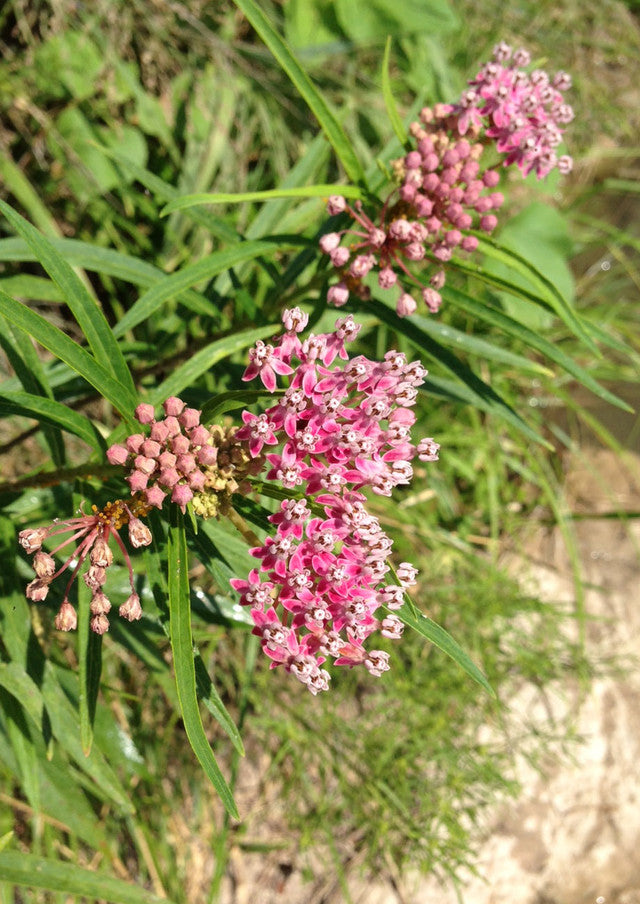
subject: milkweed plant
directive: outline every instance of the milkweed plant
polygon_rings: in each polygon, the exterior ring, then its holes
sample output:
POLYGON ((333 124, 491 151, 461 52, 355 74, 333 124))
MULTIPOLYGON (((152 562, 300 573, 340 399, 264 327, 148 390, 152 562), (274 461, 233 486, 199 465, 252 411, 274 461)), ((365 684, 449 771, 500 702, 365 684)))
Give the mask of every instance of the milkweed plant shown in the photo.
MULTIPOLYGON (((91 747, 104 635, 136 623, 153 625, 170 637, 180 711, 192 749, 233 817, 237 806, 206 737, 198 708, 201 698, 237 744, 237 732, 193 644, 190 563, 199 559, 240 616, 228 621, 256 634, 270 668, 282 670, 310 697, 327 693, 338 670, 363 667, 363 680, 375 681, 393 666, 393 656, 378 646, 381 637, 400 643, 405 630, 419 631, 489 692, 488 680, 455 639, 420 609, 420 577, 414 563, 397 559, 391 534, 370 503, 428 479, 430 467, 447 452, 416 413, 416 403, 428 386, 428 357, 444 365, 461 385, 468 402, 535 438, 525 419, 439 341, 446 335, 437 322, 456 290, 447 284, 460 274, 511 289, 559 317, 587 349, 595 348, 593 333, 545 276, 492 238, 507 205, 501 187, 507 178, 570 173, 573 161, 560 149, 574 112, 567 101, 571 77, 532 66, 528 52, 500 43, 457 99, 421 108, 406 130, 390 95, 388 46, 383 74, 385 101, 396 136, 394 148, 376 170, 366 173, 341 124, 263 14, 248 1, 241 6, 315 115, 345 175, 342 183, 277 188, 245 195, 173 195, 164 212, 184 211, 206 226, 217 203, 317 200, 315 227, 300 235, 248 237, 230 230, 215 233, 226 247, 168 276, 159 276, 120 317, 108 319, 78 268, 72 241, 48 239, 5 203, 0 205, 10 228, 48 275, 76 321, 73 336, 23 302, 0 292, 0 312, 10 328, 2 342, 22 387, 2 392, 4 408, 38 421, 54 465, 1 488, 10 498, 75 486, 74 505, 47 523, 31 523, 27 504, 16 508, 21 574, 32 568, 25 597, 58 632, 78 632, 81 741, 86 753, 91 747), (211 299, 191 287, 208 280, 240 294, 249 263, 262 267, 272 286, 256 304, 256 325, 217 336, 151 385, 133 373, 137 328, 178 296, 194 314, 211 311, 211 299), (115 411, 110 427, 60 400, 90 389, 115 411), (492 275, 482 263, 492 256, 529 279, 530 291, 492 275), (71 434, 91 450, 85 464, 68 467, 61 436, 71 434), (225 531, 243 543, 254 565, 249 569, 224 554, 225 531), (221 360, 230 366, 219 391, 207 394, 207 372, 221 360), (378 355, 359 340, 379 326, 378 355), (51 354, 35 354, 31 339, 51 354), (145 595, 153 601, 151 615, 145 613, 145 595)), ((580 365, 498 307, 470 298, 468 310, 519 339, 603 397, 609 394, 580 365)), ((5 660, 25 663, 17 634, 5 612, 5 660)), ((18 679, 44 712, 48 703, 25 667, 18 679)))

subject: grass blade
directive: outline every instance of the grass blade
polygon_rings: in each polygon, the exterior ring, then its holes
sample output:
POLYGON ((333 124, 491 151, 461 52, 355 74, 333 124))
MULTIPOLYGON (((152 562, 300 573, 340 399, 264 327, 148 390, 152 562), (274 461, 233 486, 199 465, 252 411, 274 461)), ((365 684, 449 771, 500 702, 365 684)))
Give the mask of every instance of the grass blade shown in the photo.
POLYGON ((284 41, 274 28, 267 17, 254 0, 234 0, 235 4, 244 14, 311 110, 335 152, 351 182, 365 184, 364 172, 355 152, 336 117, 284 41))
POLYGON ((16 231, 22 236, 52 280, 59 288, 66 302, 83 332, 94 355, 130 393, 135 394, 135 387, 128 366, 103 313, 96 301, 71 267, 58 253, 50 241, 5 203, 0 201, 0 208, 16 231))
POLYGON ((356 186, 333 184, 321 184, 303 187, 286 187, 275 189, 237 193, 198 193, 186 195, 169 202, 160 213, 164 216, 176 211, 207 204, 236 203, 255 201, 260 202, 293 198, 325 198, 336 193, 349 198, 361 199, 363 194, 362 190, 356 186))
POLYGON ((168 537, 168 583, 170 615, 170 635, 179 705, 186 733, 193 751, 220 797, 229 815, 237 819, 239 815, 231 791, 220 770, 205 734, 198 705, 193 645, 192 639, 188 576, 188 563, 186 539, 183 518, 175 506, 168 537))
POLYGON ((213 397, 202 406, 202 423, 211 423, 219 416, 230 411, 246 407, 264 398, 270 399, 284 394, 284 390, 277 390, 271 391, 265 389, 261 390, 232 390, 221 393, 213 397))
POLYGON ((117 878, 101 873, 93 872, 75 865, 20 852, 2 851, 0 855, 0 881, 32 889, 38 888, 65 894, 80 895, 92 900, 110 901, 114 904, 173 904, 169 899, 159 897, 145 890, 117 878))

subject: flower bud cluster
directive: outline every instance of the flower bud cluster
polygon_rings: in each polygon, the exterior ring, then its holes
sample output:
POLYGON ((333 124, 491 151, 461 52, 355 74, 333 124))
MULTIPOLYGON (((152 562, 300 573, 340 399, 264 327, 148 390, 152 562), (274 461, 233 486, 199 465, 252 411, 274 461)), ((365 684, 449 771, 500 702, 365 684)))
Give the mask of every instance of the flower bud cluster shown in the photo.
POLYGON ((438 312, 441 302, 440 290, 446 281, 443 267, 456 251, 474 252, 479 241, 469 230, 491 233, 498 224, 496 213, 505 202, 502 193, 495 190, 500 178, 497 170, 481 159, 493 150, 504 156, 503 166, 516 165, 525 176, 532 171, 541 179, 556 167, 563 175, 571 170, 571 157, 557 157, 555 150, 562 140, 563 128, 573 117, 573 110, 564 102, 563 93, 572 84, 567 73, 559 73, 552 79, 540 69, 529 74, 520 67, 528 65, 529 57, 525 50, 513 51, 503 42, 494 49, 494 57, 480 71, 456 105, 443 104, 422 108, 419 121, 409 128, 416 146, 393 165, 398 185, 384 203, 377 223, 369 217, 359 201, 352 206, 341 196, 330 197, 327 208, 331 215, 347 213, 353 222, 352 227, 323 235, 319 242, 321 250, 329 256, 340 280, 328 290, 327 301, 340 308, 353 295, 367 300, 371 291, 362 281, 372 271, 376 272, 378 286, 383 289, 400 288, 396 309, 399 316, 409 316, 418 309, 413 287, 417 286, 430 313, 438 312), (427 285, 417 278, 410 268, 425 260, 436 266, 427 285), (347 235, 351 244, 342 244, 347 235))
POLYGON ((257 474, 264 468, 265 458, 260 454, 253 456, 249 450, 248 443, 237 438, 238 427, 234 426, 225 427, 214 425, 210 428, 217 452, 216 464, 204 469, 205 480, 203 489, 195 495, 192 504, 194 513, 206 519, 228 514, 231 506, 231 501, 233 493, 248 494, 252 488, 247 478, 257 474))
POLYGON ((241 603, 248 606, 265 654, 299 679, 314 694, 327 689, 330 675, 322 666, 329 657, 336 666, 362 664, 375 676, 388 670, 388 653, 364 647, 369 636, 378 629, 386 637, 399 638, 404 624, 392 613, 377 617, 379 608, 398 609, 403 606, 405 589, 415 583, 416 569, 404 562, 396 571, 396 583, 386 584, 392 542, 366 508, 365 487, 388 497, 395 486, 408 484, 413 474, 411 460, 436 461, 439 445, 429 438, 413 446, 410 433, 416 417, 411 410, 426 372, 418 362, 408 363, 404 354, 390 351, 381 363, 346 354, 345 343, 355 339, 360 328, 350 316, 336 320, 334 332, 300 339, 298 333, 307 324, 298 308, 283 314, 287 333, 270 347, 269 358, 252 355, 243 379, 261 378, 265 386, 286 367, 290 384, 279 401, 260 415, 243 412, 244 425, 235 436, 246 441, 255 456, 269 445, 267 479, 279 482, 291 494, 269 518, 276 531, 250 553, 261 562, 245 580, 235 579, 230 583, 241 595, 241 603))
POLYGON ((124 444, 113 444, 106 453, 110 464, 130 466, 131 470, 127 478, 132 492, 142 494, 149 506, 161 508, 164 500, 170 494, 171 501, 179 505, 183 513, 195 494, 203 490, 205 486, 205 468, 216 464, 217 451, 211 431, 200 424, 200 410, 188 408, 180 398, 172 397, 164 401, 165 418, 156 421, 153 405, 141 404, 136 408, 135 415, 139 423, 150 428, 149 437, 141 433, 128 436, 124 444))
POLYGON ((26 588, 26 597, 33 601, 40 602, 46 599, 52 582, 68 568, 72 569, 61 606, 55 620, 57 630, 68 631, 77 628, 77 614, 68 597, 72 584, 88 557, 89 567, 82 578, 91 592, 91 630, 102 636, 109 628, 108 614, 111 609, 111 603, 104 591, 109 566, 113 564, 113 553, 109 544, 112 537, 122 553, 129 572, 131 594, 119 608, 119 614, 130 621, 140 619, 142 612, 139 597, 135 590, 131 562, 119 532, 126 524, 133 547, 148 546, 152 539, 150 530, 139 518, 148 515, 149 505, 139 496, 135 496, 126 502, 119 500, 108 503, 101 511, 92 506, 92 514, 61 522, 56 520, 51 526, 24 530, 19 533, 19 543, 29 555, 34 554, 33 565, 36 576, 26 588), (60 567, 56 567, 54 556, 69 543, 78 543, 73 552, 60 567), (41 548, 46 539, 65 533, 73 534, 48 553, 41 548))

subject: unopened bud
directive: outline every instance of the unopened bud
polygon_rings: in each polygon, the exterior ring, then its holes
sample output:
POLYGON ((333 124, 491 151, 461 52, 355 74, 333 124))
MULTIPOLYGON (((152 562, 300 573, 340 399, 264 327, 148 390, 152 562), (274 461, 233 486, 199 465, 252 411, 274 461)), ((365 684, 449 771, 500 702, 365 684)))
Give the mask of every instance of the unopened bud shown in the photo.
POLYGON ((65 599, 62 604, 55 618, 54 623, 56 629, 60 631, 68 631, 75 630, 77 626, 77 616, 76 611, 69 601, 65 599))

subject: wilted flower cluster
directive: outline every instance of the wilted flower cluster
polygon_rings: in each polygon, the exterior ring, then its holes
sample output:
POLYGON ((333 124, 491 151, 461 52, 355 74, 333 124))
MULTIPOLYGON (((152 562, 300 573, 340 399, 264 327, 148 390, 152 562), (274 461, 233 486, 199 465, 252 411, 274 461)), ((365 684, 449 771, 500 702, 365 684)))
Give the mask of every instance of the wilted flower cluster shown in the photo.
POLYGON ((90 605, 91 616, 90 627, 96 634, 104 634, 109 628, 108 614, 111 609, 111 604, 103 589, 106 582, 108 568, 113 562, 113 553, 109 545, 112 537, 122 554, 129 571, 131 594, 119 608, 119 614, 130 621, 139 619, 142 613, 139 597, 135 590, 131 562, 118 530, 127 525, 130 541, 134 548, 151 544, 151 533, 139 518, 148 514, 148 505, 137 495, 126 502, 119 500, 108 503, 101 511, 92 506, 92 514, 64 521, 55 521, 51 526, 22 530, 19 535, 19 542, 28 554, 34 554, 33 565, 36 577, 26 588, 27 599, 40 602, 47 597, 51 583, 69 568, 72 568, 61 606, 55 620, 56 629, 65 631, 74 630, 77 625, 77 614, 68 597, 71 586, 88 556, 90 565, 83 577, 92 594, 90 605), (65 533, 73 534, 48 553, 41 548, 46 539, 65 533), (60 567, 56 567, 54 556, 71 542, 77 544, 72 553, 60 567))
POLYGON ((248 605, 265 653, 306 685, 312 693, 328 689, 329 673, 321 666, 330 657, 336 666, 362 664, 375 676, 388 669, 388 653, 364 648, 366 639, 378 629, 387 637, 399 638, 404 624, 392 613, 377 618, 379 608, 398 609, 404 604, 404 589, 415 583, 416 569, 404 562, 396 571, 397 583, 386 584, 392 542, 382 529, 377 518, 367 512, 363 490, 369 486, 375 494, 390 495, 394 487, 410 482, 413 458, 436 461, 439 446, 428 438, 413 446, 409 432, 416 418, 411 410, 426 372, 418 362, 408 363, 404 354, 390 351, 380 363, 361 356, 349 358, 344 344, 355 338, 360 328, 350 316, 337 320, 334 332, 300 339, 298 335, 308 320, 298 308, 283 313, 286 332, 276 345, 257 344, 243 380, 260 376, 265 386, 274 388, 276 373, 289 375, 289 385, 280 400, 261 415, 243 412, 244 425, 236 435, 248 443, 252 454, 261 454, 264 445, 275 448, 265 456, 271 466, 266 476, 292 493, 269 518, 276 532, 251 552, 261 563, 245 580, 232 580, 243 604, 248 605))
POLYGON ((571 170, 571 157, 555 155, 564 129, 574 116, 571 107, 564 102, 563 93, 572 84, 568 74, 560 72, 552 79, 540 69, 529 74, 522 68, 531 62, 528 53, 501 43, 495 47, 493 60, 484 65, 456 105, 438 104, 433 108, 425 107, 409 130, 417 146, 394 164, 399 186, 385 202, 376 224, 365 212, 360 201, 350 206, 342 196, 330 197, 327 208, 331 215, 347 213, 353 221, 354 227, 323 235, 319 244, 340 275, 340 281, 328 290, 328 303, 343 306, 351 294, 368 299, 370 291, 361 281, 374 269, 380 289, 401 288, 396 308, 399 317, 413 314, 418 307, 411 288, 417 286, 430 313, 439 310, 445 277, 443 266, 456 251, 473 252, 479 240, 468 232, 474 228, 490 234, 498 223, 495 213, 505 201, 501 192, 493 191, 500 179, 495 164, 495 151, 504 156, 503 165, 517 165, 525 176, 533 170, 539 179, 556 167, 563 175, 571 170), (423 285, 410 270, 411 265, 426 259, 437 266, 427 285, 423 285), (341 244, 347 235, 351 244, 341 244))

